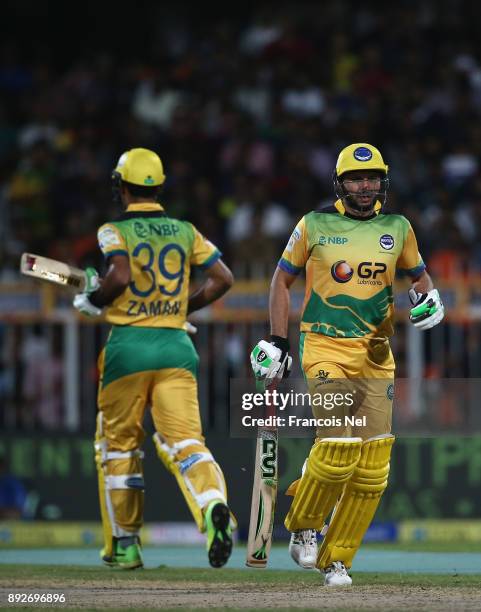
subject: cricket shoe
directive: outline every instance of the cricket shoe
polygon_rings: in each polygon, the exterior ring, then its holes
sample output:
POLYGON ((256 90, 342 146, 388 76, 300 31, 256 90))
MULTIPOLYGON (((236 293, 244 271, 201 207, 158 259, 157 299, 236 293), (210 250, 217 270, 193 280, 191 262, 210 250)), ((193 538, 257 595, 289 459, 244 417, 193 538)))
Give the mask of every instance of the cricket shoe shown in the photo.
POLYGON ((209 505, 205 513, 205 523, 207 535, 207 545, 208 557, 210 565, 215 568, 219 568, 226 564, 232 552, 232 532, 230 524, 230 514, 229 509, 226 504, 214 500, 209 505))
POLYGON ((305 569, 313 569, 316 567, 317 555, 317 534, 315 529, 305 529, 297 531, 291 533, 291 537, 289 545, 289 552, 293 560, 301 567, 305 569))
POLYGON ((335 587, 340 586, 352 586, 352 580, 348 573, 346 568, 342 562, 338 561, 335 561, 325 568, 324 569, 325 578, 324 582, 325 586, 335 587))
POLYGON ((113 544, 113 555, 107 555, 103 549, 101 553, 101 557, 104 564, 112 568, 129 569, 135 569, 143 567, 143 563, 140 540, 137 536, 131 536, 129 537, 115 538, 113 544))

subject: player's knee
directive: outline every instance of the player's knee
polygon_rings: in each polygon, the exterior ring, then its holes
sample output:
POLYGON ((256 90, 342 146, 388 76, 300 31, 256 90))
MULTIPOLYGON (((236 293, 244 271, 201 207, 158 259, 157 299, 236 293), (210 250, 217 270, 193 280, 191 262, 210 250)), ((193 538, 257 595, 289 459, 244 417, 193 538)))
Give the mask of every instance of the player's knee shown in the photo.
POLYGON ((177 464, 181 474, 186 473, 196 465, 207 462, 216 463, 210 451, 200 440, 193 438, 189 438, 176 441, 169 444, 158 433, 154 437, 157 448, 164 456, 167 455, 171 460, 177 464))
POLYGON ((390 459, 391 451, 395 438, 392 434, 382 434, 363 441, 360 458, 353 475, 351 486, 370 493, 371 494, 377 493, 382 494, 387 485, 390 465, 389 463, 390 459))
POLYGON ((347 481, 350 477, 359 460, 361 451, 362 441, 360 438, 323 438, 315 444, 311 450, 308 460, 306 471, 313 478, 320 481, 347 481))

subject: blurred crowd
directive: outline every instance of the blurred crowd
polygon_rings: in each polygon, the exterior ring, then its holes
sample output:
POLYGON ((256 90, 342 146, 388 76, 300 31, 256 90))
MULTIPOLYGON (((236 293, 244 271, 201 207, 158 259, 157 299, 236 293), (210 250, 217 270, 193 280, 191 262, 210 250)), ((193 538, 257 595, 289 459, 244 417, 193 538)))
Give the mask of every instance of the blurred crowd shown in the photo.
POLYGON ((379 6, 375 3, 354 4, 346 0, 338 2, 269 6, 247 9, 241 19, 220 17, 200 20, 170 11, 151 5, 155 36, 146 39, 141 53, 135 43, 121 61, 110 48, 107 32, 102 45, 90 46, 88 38, 64 61, 44 47, 37 53, 22 53, 22 41, 9 38, 0 43, 0 279, 15 278, 19 254, 26 249, 80 265, 99 264, 95 228, 120 213, 111 202, 110 173, 122 151, 140 145, 156 150, 164 162, 167 179, 162 199, 171 215, 188 219, 218 245, 237 274, 247 276, 272 267, 299 216, 333 199, 332 173, 338 151, 348 143, 366 141, 378 146, 390 168, 389 210, 407 215, 417 230, 420 246, 434 276, 447 278, 479 272, 481 265, 481 43, 476 31, 481 17, 481 4, 427 0, 379 6))

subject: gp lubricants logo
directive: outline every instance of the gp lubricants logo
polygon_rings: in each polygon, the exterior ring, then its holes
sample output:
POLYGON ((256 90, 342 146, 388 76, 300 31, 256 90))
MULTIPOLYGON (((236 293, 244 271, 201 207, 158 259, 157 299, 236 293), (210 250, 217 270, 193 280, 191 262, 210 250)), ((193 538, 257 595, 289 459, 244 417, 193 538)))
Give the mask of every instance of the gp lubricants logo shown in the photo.
MULTIPOLYGON (((382 262, 378 262, 364 261, 359 264, 356 271, 359 278, 358 279, 357 283, 361 285, 382 285, 382 281, 378 278, 381 274, 385 273, 387 269, 387 265, 382 262)), ((350 281, 354 273, 354 269, 344 260, 338 260, 331 267, 331 275, 336 282, 343 283, 350 281)))
POLYGON ((331 270, 331 274, 335 281, 341 283, 345 283, 351 280, 353 275, 354 271, 350 266, 345 260, 339 260, 332 265, 331 270))
POLYGON ((386 272, 388 266, 383 262, 374 262, 366 261, 359 264, 357 272, 359 277, 358 284, 369 285, 376 285, 380 286, 383 284, 381 280, 376 277, 386 272))

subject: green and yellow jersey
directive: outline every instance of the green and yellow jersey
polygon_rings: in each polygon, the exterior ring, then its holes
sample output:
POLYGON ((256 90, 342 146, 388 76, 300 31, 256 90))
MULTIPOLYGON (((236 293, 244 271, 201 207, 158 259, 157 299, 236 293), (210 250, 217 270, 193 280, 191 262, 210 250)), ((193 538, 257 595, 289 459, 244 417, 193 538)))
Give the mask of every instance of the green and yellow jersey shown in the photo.
POLYGON ((130 260, 131 280, 127 289, 106 310, 106 320, 115 325, 128 325, 140 327, 161 327, 183 329, 186 320, 191 266, 199 266, 205 269, 214 264, 222 255, 213 244, 203 237, 191 223, 168 217, 162 206, 155 203, 131 204, 122 216, 115 221, 104 224, 98 229, 98 240, 100 248, 106 259, 116 254, 126 255, 130 260))
POLYGON ((393 282, 398 268, 414 278, 418 277, 425 268, 412 227, 407 219, 401 215, 382 213, 378 202, 373 217, 368 219, 360 219, 348 216, 342 203, 339 199, 334 206, 307 214, 298 223, 278 264, 283 271, 296 275, 306 268, 306 285, 300 331, 317 333, 332 337, 355 338, 366 337, 387 338, 393 334, 393 282))

